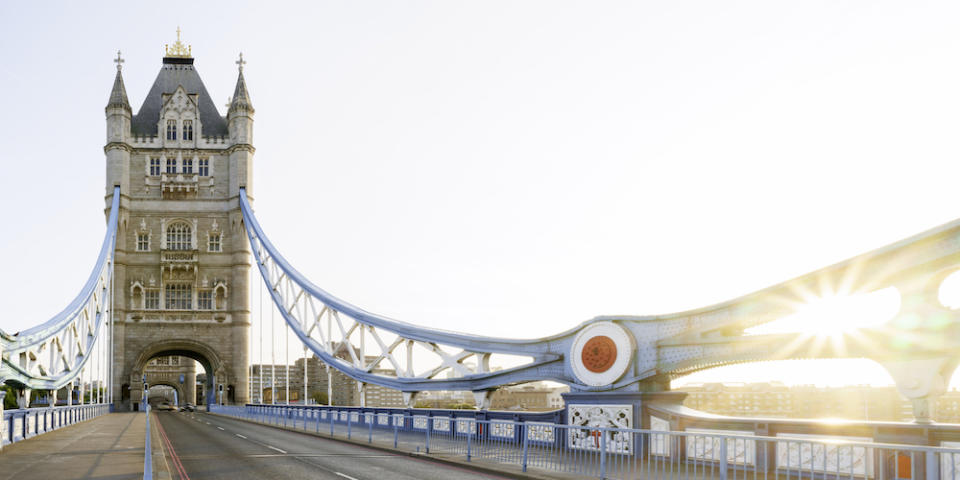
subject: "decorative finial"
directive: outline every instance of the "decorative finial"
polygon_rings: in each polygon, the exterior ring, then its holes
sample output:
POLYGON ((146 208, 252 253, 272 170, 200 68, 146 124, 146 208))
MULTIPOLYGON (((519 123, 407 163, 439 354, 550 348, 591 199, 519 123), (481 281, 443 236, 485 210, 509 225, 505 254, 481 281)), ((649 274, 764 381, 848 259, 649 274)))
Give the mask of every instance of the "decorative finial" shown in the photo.
POLYGON ((224 105, 229 109, 232 103, 232 97, 229 97, 228 95, 228 99, 226 104, 224 105))
POLYGON ((122 63, 124 63, 124 61, 121 56, 121 52, 119 49, 117 52, 117 58, 113 60, 117 65, 117 69, 119 72, 122 68, 122 63))
POLYGON ((240 72, 244 71, 243 70, 243 65, 248 62, 243 60, 243 55, 241 51, 239 54, 239 60, 235 62, 238 66, 240 72))
POLYGON ((172 47, 165 43, 166 57, 192 58, 192 46, 184 45, 181 40, 181 30, 179 26, 177 28, 177 40, 172 47))

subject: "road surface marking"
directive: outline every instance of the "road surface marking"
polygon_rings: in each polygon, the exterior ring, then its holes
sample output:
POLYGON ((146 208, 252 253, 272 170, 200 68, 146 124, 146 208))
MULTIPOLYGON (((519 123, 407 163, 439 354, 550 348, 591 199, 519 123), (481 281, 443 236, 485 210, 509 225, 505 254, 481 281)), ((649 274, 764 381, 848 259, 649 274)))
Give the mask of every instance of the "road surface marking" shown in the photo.
MULTIPOLYGON (((279 452, 283 454, 286 454, 287 452, 278 448, 271 446, 267 445, 267 447, 274 450, 279 452)), ((355 478, 354 480, 356 480, 355 478)))
POLYGON ((218 426, 217 428, 222 431, 226 430, 225 429, 221 427, 218 426))
POLYGON ((355 478, 340 472, 333 472, 337 475, 345 478, 349 480, 359 480, 355 478))
POLYGON ((243 439, 247 439, 248 438, 240 434, 234 434, 238 437, 243 439))

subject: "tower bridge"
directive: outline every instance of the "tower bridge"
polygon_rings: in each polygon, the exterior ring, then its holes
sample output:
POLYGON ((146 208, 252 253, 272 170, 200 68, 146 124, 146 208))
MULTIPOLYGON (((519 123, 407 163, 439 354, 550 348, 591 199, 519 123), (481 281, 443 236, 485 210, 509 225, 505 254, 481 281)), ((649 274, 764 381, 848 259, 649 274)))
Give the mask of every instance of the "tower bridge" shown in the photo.
POLYGON ((488 408, 492 391, 499 386, 544 380, 570 385, 565 410, 548 419, 567 426, 601 429, 594 437, 633 449, 605 428, 672 430, 685 418, 706 421, 680 406, 683 392, 670 392, 670 380, 696 371, 744 362, 814 358, 870 358, 889 371, 901 394, 912 401, 916 425, 930 424, 930 402, 943 393, 960 357, 960 317, 937 299, 941 283, 960 268, 960 220, 745 296, 691 311, 649 316, 598 316, 563 332, 545 332, 542 338, 522 340, 427 328, 373 313, 328 293, 283 257, 256 216, 253 207, 253 105, 243 75, 244 61, 241 54, 235 87, 225 116, 221 116, 205 88, 190 49, 178 41, 167 50, 153 84, 136 114, 127 98, 120 57, 105 113, 107 126, 105 195, 107 231, 94 271, 76 299, 55 318, 15 335, 0 332, 0 381, 14 388, 21 409, 27 410, 31 391, 75 390, 104 383, 105 391, 92 392, 96 403, 122 412, 139 408, 151 384, 170 385, 181 398, 193 400, 196 373, 171 369, 149 368, 151 360, 173 356, 196 360, 203 368, 205 402, 210 409, 266 421, 276 415, 319 426, 354 417, 371 428, 384 412, 344 409, 335 420, 324 413, 250 406, 259 410, 224 410, 220 407, 250 404, 249 369, 252 351, 250 270, 253 265, 281 322, 295 334, 301 348, 364 386, 376 385, 401 391, 411 408, 418 392, 433 390, 471 390, 482 411, 488 408), (831 340, 796 334, 751 334, 749 330, 799 311, 823 285, 842 286, 846 294, 864 294, 892 288, 900 297, 899 313, 883 326, 860 329, 831 340), (492 355, 514 356, 513 367, 498 370, 491 367, 492 355))

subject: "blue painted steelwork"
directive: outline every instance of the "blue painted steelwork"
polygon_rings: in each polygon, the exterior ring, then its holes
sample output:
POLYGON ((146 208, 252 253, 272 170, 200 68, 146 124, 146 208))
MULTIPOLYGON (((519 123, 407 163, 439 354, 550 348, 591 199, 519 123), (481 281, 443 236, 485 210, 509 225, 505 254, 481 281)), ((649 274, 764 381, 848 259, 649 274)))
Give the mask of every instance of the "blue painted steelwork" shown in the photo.
POLYGON ((736 363, 781 359, 869 357, 888 367, 904 394, 918 405, 936 394, 935 389, 906 387, 918 375, 910 362, 919 359, 945 359, 924 373, 923 385, 935 385, 948 378, 957 362, 952 359, 960 341, 943 333, 944 325, 960 326, 960 311, 953 311, 936 302, 936 290, 945 276, 960 269, 960 220, 907 239, 733 300, 690 311, 650 316, 599 316, 560 334, 528 341, 479 336, 420 327, 371 313, 335 297, 310 282, 280 255, 255 218, 245 192, 241 190, 240 201, 245 225, 256 261, 274 303, 289 327, 311 351, 328 364, 356 380, 408 392, 427 390, 471 390, 477 393, 502 385, 547 379, 570 385, 574 391, 597 392, 621 391, 650 392, 667 390, 672 379, 701 370, 736 363), (901 311, 882 328, 862 328, 834 342, 823 342, 813 335, 802 337, 792 334, 750 335, 747 329, 791 315, 822 293, 824 285, 843 285, 840 295, 866 293, 894 287, 901 296, 901 311), (366 334, 375 335, 379 329, 399 337, 392 343, 376 338, 379 357, 370 364, 354 352, 366 334), (414 373, 409 357, 414 343, 438 354, 438 366, 424 373, 414 373), (531 359, 519 366, 492 373, 486 364, 491 354, 519 355, 531 359), (588 350, 587 342, 604 337, 614 342, 613 354, 605 356, 595 345, 588 350), (392 364, 396 377, 372 373, 382 364, 392 364), (394 354, 407 344, 408 364, 397 361, 394 354), (897 347, 904 336, 916 339, 908 350, 897 347), (465 364, 472 356, 477 358, 476 368, 465 364), (439 378, 441 372, 454 372, 453 378, 439 378), (902 382, 898 372, 905 371, 906 382, 902 382), (462 350, 448 354, 450 348, 462 350))
POLYGON ((112 277, 113 254, 116 237, 119 209, 120 194, 118 186, 114 191, 107 229, 96 264, 86 283, 77 296, 66 308, 47 322, 14 335, 0 331, 0 351, 2 358, 0 365, 0 383, 7 383, 23 388, 46 390, 58 389, 75 380, 90 357, 90 352, 102 331, 111 298, 109 288, 112 277))
POLYGON ((145 429, 145 452, 143 478, 145 480, 153 480, 152 459, 152 453, 150 423, 150 405, 144 398, 143 404, 143 408, 145 415, 146 428, 145 429))
MULTIPOLYGON (((270 287, 271 297, 287 323, 306 346, 324 361, 358 381, 380 385, 407 392, 427 390, 485 390, 506 384, 548 379, 572 384, 576 383, 563 362, 563 352, 569 350, 575 329, 550 337, 534 340, 518 340, 479 336, 420 327, 368 312, 333 296, 312 283, 284 259, 266 236, 253 214, 244 190, 241 190, 240 201, 247 232, 259 270, 270 287), (461 360, 473 355, 478 356, 478 370, 454 379, 433 378, 439 371, 429 375, 415 375, 395 362, 397 378, 371 373, 368 368, 347 362, 333 354, 341 344, 327 337, 326 345, 311 337, 302 318, 296 318, 294 311, 295 306, 311 312, 314 322, 324 315, 333 316, 338 323, 342 317, 347 317, 358 324, 390 332, 402 338, 404 342, 417 342, 439 348, 438 344, 464 350, 456 354, 458 366, 463 366, 461 360), (483 365, 492 353, 529 356, 533 360, 525 365, 495 372, 483 371, 483 365), (295 298, 287 299, 284 293, 292 293, 295 298), (281 285, 285 280, 289 285, 281 285)), ((381 352, 385 358, 393 352, 381 352)), ((356 327, 352 326, 344 330, 353 331, 356 327)))

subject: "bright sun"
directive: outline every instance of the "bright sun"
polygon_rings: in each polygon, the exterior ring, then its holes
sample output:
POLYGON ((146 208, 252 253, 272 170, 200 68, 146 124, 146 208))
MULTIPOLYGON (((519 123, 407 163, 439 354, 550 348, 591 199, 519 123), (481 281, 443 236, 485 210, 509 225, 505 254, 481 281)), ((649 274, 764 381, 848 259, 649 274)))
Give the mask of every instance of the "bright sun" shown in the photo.
POLYGON ((900 294, 895 288, 891 287, 864 294, 850 295, 832 295, 811 298, 808 302, 800 306, 794 314, 747 330, 748 335, 798 333, 814 336, 838 336, 859 328, 879 326, 891 319, 900 309, 900 294))

